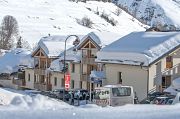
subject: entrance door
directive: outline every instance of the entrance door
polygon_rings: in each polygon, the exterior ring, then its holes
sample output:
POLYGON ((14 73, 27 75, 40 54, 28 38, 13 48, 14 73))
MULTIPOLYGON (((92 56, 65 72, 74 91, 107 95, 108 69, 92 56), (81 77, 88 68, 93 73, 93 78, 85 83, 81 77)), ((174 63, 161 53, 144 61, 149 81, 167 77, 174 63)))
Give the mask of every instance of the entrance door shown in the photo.
POLYGON ((171 85, 171 76, 163 76, 162 79, 162 88, 163 90, 167 88, 171 85))

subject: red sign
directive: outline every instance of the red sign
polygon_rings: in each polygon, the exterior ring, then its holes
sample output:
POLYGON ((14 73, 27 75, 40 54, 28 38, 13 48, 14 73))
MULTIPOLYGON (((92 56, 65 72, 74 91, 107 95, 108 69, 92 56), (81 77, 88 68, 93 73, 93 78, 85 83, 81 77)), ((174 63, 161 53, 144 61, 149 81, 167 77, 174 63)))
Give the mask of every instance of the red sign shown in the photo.
POLYGON ((70 86, 70 74, 66 74, 65 77, 65 89, 68 90, 69 90, 70 86))

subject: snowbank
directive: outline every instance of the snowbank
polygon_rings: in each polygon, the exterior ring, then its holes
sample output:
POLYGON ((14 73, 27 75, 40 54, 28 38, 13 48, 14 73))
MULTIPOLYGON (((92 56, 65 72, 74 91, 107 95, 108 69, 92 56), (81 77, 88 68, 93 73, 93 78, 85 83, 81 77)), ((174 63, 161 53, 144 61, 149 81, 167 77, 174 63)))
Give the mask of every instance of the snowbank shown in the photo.
POLYGON ((13 90, 12 90, 5 88, 0 88, 0 105, 9 105, 14 97, 19 96, 23 96, 23 94, 15 91, 13 90))
POLYGON ((168 106, 147 105, 128 105, 120 107, 108 107, 102 108, 93 106, 87 107, 79 107, 69 108, 63 109, 65 108, 59 108, 55 109, 55 108, 50 109, 49 107, 48 111, 46 108, 41 109, 37 109, 29 108, 31 109, 26 109, 19 107, 20 108, 10 107, 1 107, 0 110, 1 119, 41 119, 39 118, 48 119, 153 119, 179 119, 180 115, 179 111, 180 107, 179 103, 178 105, 168 106))
POLYGON ((49 97, 38 94, 38 95, 32 97, 28 95, 24 96, 15 96, 12 100, 10 104, 10 106, 14 106, 16 108, 26 109, 41 110, 53 110, 62 109, 71 108, 73 107, 69 105, 62 101, 49 98, 49 97))
MULTIPOLYGON (((9 91, 2 89, 0 89, 0 94, 2 93, 5 95, 15 95, 10 104, 5 106, 0 106, 0 118, 3 119, 41 119, 39 118, 48 119, 153 119, 179 119, 180 115, 179 111, 180 109, 180 104, 172 105, 173 106, 152 105, 128 105, 117 107, 104 107, 104 108, 91 104, 85 105, 78 107, 73 107, 63 102, 59 101, 40 95, 34 96, 35 97, 25 96, 17 96, 16 91, 14 92, 9 91)), ((5 97, 4 100, 6 100, 5 97)))

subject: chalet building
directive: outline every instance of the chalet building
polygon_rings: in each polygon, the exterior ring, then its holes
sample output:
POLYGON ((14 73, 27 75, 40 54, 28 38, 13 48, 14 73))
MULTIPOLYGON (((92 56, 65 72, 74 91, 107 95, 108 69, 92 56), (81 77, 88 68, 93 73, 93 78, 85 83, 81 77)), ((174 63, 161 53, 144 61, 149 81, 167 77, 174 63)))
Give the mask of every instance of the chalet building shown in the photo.
MULTIPOLYGON (((70 48, 67 52, 66 59, 69 63, 69 72, 71 76, 71 89, 77 89, 77 88, 90 90, 90 88, 93 89, 94 87, 101 86, 101 83, 99 83, 91 82, 91 78, 90 76, 92 71, 96 72, 101 70, 99 65, 95 60, 97 57, 97 53, 101 48, 119 38, 120 37, 119 34, 112 33, 108 32, 101 32, 103 33, 97 32, 91 32, 83 37, 81 40, 81 41, 78 46, 77 44, 76 51, 74 51, 71 49, 70 48)), ((60 60, 63 60, 61 56, 60 60)))
POLYGON ((48 69, 49 69, 51 64, 54 60, 58 59, 59 55, 63 50, 64 52, 64 41, 66 37, 67 36, 49 36, 47 37, 43 37, 39 42, 37 48, 33 51, 32 56, 34 59, 34 66, 35 67, 26 69, 25 74, 27 84, 26 87, 32 89, 36 89, 44 91, 48 90, 52 90, 52 84, 54 84, 51 80, 51 74, 48 69))
POLYGON ((173 79, 180 77, 180 32, 133 32, 128 35, 123 37, 116 41, 103 48, 97 53, 97 57, 96 62, 101 63, 102 68, 105 73, 105 78, 103 81, 103 85, 110 84, 119 84, 133 86, 136 93, 140 101, 147 97, 148 93, 156 91, 162 91, 169 86, 170 86, 173 79))

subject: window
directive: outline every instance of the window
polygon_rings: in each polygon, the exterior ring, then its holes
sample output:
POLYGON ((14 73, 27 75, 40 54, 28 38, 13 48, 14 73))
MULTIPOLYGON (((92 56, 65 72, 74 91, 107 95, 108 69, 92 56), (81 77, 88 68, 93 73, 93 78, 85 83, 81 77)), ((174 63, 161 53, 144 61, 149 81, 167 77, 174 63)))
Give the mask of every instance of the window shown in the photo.
POLYGON ((80 81, 80 89, 82 89, 82 81, 80 81))
POLYGON ((30 74, 28 74, 28 80, 30 83, 30 74))
POLYGON ((71 89, 74 89, 74 80, 71 80, 71 89))
POLYGON ((75 64, 72 64, 72 73, 76 72, 75 71, 75 64))
POLYGON ((122 84, 122 72, 118 72, 118 83, 121 84, 122 84))
POLYGON ((57 77, 54 77, 54 86, 57 86, 57 77))
POLYGON ((63 77, 61 80, 61 87, 64 87, 65 86, 65 82, 63 77))
POLYGON ((34 75, 34 82, 36 82, 36 75, 34 75))
POLYGON ((112 88, 112 90, 113 96, 117 97, 124 96, 130 96, 131 94, 131 88, 127 87, 120 87, 116 88, 112 88))
POLYGON ((166 56, 166 68, 172 68, 173 66, 173 60, 172 56, 168 56, 167 58, 166 56))
POLYGON ((163 76, 162 79, 162 88, 164 89, 170 86, 171 84, 171 76, 163 76))

